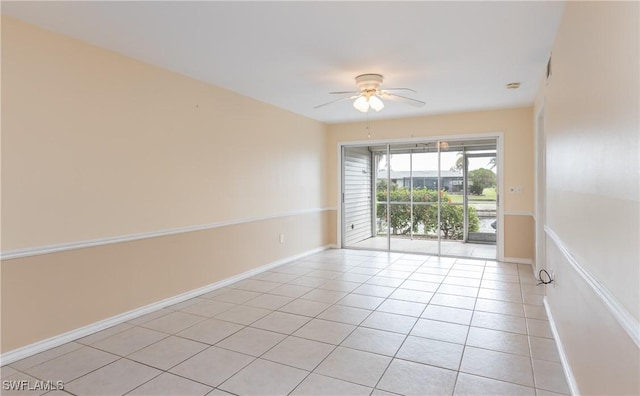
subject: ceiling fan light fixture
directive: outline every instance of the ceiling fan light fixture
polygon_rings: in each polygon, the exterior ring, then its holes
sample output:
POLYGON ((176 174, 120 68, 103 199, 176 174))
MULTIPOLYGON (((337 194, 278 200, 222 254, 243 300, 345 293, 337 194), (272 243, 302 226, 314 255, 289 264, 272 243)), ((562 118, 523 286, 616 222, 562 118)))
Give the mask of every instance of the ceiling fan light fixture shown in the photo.
POLYGON ((383 76, 379 74, 363 74, 356 77, 356 84, 359 90, 357 91, 340 91, 330 92, 330 94, 338 94, 343 95, 348 94, 353 96, 341 98, 313 107, 317 109, 335 103, 355 99, 352 103, 355 109, 366 114, 371 108, 377 112, 381 110, 385 107, 383 100, 390 100, 400 102, 418 107, 424 106, 426 102, 404 96, 387 92, 387 90, 397 91, 398 90, 405 90, 415 92, 414 90, 407 88, 389 88, 385 90, 380 89, 383 81, 383 76))
POLYGON ((384 108, 384 103, 376 96, 372 96, 370 97, 369 98, 369 106, 377 112, 384 108))
POLYGON ((353 103, 353 107, 362 112, 367 112, 369 108, 370 107, 369 102, 365 96, 359 96, 353 103))

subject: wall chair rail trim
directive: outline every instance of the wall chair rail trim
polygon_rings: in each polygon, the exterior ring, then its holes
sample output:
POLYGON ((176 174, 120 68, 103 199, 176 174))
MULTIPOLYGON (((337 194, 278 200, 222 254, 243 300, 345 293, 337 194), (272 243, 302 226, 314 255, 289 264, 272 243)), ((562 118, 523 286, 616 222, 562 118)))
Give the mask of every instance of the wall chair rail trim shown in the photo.
POLYGON ((578 263, 578 262, 573 256, 557 234, 549 227, 545 226, 544 231, 559 249, 573 268, 594 291, 603 302, 612 315, 626 332, 637 346, 640 347, 640 324, 606 287, 599 282, 588 270, 578 263))
POLYGON ((155 231, 111 237, 68 243, 59 244, 14 250, 0 253, 0 260, 7 260, 27 257, 85 248, 132 241, 191 232, 200 231, 229 226, 293 216, 336 210, 336 207, 326 207, 322 208, 311 208, 263 216, 244 218, 220 222, 155 231))
POLYGON ((505 210, 504 213, 505 216, 530 216, 535 218, 535 216, 533 212, 527 211, 507 210, 505 210))

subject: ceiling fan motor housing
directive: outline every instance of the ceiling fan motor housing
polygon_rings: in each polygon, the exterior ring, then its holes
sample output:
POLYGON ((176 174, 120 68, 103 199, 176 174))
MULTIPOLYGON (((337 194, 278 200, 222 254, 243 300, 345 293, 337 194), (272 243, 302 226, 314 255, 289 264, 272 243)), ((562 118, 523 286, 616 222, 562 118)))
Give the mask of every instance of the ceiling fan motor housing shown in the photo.
POLYGON ((361 91, 377 91, 379 90, 383 80, 383 76, 379 74, 363 74, 356 77, 356 84, 361 91))

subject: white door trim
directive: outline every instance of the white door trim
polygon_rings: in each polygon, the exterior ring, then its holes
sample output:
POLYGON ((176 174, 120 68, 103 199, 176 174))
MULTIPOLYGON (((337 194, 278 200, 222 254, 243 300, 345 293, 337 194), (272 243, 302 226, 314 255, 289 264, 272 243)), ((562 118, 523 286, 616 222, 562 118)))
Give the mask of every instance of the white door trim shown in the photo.
POLYGON ((535 116, 535 121, 534 166, 535 194, 534 198, 535 206, 535 271, 536 274, 546 266, 545 226, 546 208, 546 141, 544 127, 545 112, 544 114, 545 104, 543 100, 535 116))

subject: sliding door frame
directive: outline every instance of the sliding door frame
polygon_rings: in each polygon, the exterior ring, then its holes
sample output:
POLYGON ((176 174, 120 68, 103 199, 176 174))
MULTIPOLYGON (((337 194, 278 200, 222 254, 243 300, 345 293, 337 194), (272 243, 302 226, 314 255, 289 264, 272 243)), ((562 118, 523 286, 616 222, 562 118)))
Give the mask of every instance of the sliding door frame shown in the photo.
MULTIPOLYGON (((438 135, 409 138, 387 139, 371 139, 355 141, 337 142, 337 195, 336 200, 337 204, 337 248, 343 248, 343 234, 342 230, 343 224, 344 208, 343 191, 344 193, 343 168, 343 147, 359 147, 379 145, 386 145, 429 142, 438 141, 456 141, 478 139, 496 139, 496 161, 498 169, 498 193, 496 251, 496 259, 501 261, 504 260, 504 210, 503 206, 504 188, 504 152, 504 132, 490 132, 488 133, 449 135, 438 135)), ((387 247, 390 247, 390 234, 387 237, 387 247)), ((390 167, 387 167, 388 177, 390 172, 390 167)), ((391 212, 387 209, 387 217, 391 212)))
MULTIPOLYGON (((469 241, 469 213, 468 207, 469 187, 468 183, 469 163, 469 158, 492 158, 491 154, 481 153, 469 153, 465 150, 463 151, 464 165, 464 196, 463 200, 464 208, 464 236, 463 241, 473 243, 481 243, 477 241, 469 241)), ((501 169, 498 167, 497 150, 496 146, 496 167, 498 170, 497 175, 501 175, 501 169)), ((496 202, 496 209, 498 209, 500 205, 500 195, 498 195, 496 202)), ((497 177, 496 184, 496 191, 499 191, 500 187, 500 181, 497 177)))

